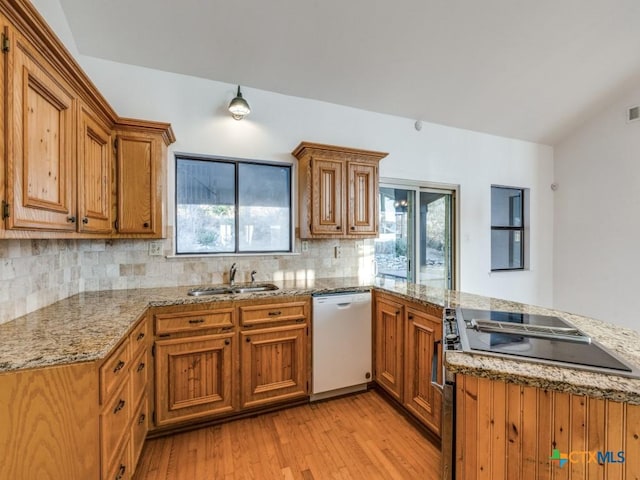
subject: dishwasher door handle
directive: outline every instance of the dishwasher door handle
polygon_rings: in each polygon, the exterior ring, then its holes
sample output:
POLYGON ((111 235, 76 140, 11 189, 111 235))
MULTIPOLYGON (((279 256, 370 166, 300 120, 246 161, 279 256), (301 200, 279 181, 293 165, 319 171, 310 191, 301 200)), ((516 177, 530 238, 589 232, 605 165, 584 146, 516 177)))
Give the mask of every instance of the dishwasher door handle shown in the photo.
POLYGON ((344 309, 349 308, 352 304, 352 302, 347 302, 349 303, 340 303, 336 304, 336 307, 340 309, 344 309))

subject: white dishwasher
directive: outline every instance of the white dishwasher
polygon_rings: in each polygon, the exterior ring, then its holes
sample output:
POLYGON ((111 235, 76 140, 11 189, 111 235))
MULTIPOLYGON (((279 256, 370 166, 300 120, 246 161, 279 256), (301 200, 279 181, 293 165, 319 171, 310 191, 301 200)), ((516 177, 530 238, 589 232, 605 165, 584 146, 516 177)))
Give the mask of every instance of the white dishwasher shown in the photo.
POLYGON ((371 292, 350 291, 327 294, 314 294, 313 302, 312 346, 313 350, 312 381, 312 401, 366 389, 367 383, 371 381, 372 363, 372 339, 371 292))

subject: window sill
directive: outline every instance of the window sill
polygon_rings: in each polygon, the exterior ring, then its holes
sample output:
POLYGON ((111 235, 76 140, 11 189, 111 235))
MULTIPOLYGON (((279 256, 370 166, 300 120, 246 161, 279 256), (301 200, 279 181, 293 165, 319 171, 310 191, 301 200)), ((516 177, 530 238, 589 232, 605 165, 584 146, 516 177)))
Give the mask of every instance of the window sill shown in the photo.
POLYGON ((171 259, 196 258, 210 258, 233 257, 245 257, 268 256, 272 257, 289 256, 298 256, 301 254, 298 252, 263 252, 261 253, 230 253, 186 254, 174 254, 168 255, 164 258, 171 259))

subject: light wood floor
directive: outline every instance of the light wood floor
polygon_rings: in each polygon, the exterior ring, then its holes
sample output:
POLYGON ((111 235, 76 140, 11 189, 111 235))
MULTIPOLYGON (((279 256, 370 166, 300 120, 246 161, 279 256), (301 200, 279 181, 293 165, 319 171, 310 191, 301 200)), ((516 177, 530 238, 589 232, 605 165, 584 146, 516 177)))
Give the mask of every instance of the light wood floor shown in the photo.
POLYGON ((424 480, 438 479, 440 474, 440 451, 400 414, 373 390, 365 393, 324 402, 296 407, 171 436, 146 441, 134 480, 302 479, 306 480, 337 479, 369 480, 373 479, 424 480))

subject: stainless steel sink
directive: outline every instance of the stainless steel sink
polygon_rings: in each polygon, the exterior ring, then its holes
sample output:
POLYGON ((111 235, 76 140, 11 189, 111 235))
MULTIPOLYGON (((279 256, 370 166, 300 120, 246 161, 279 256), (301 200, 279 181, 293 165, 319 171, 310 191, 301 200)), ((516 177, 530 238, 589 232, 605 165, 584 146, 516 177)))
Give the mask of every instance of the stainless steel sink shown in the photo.
POLYGON ((280 288, 273 284, 240 284, 238 285, 227 285, 207 287, 199 287, 192 289, 187 292, 189 296, 218 295, 225 295, 259 292, 278 290, 280 288))

